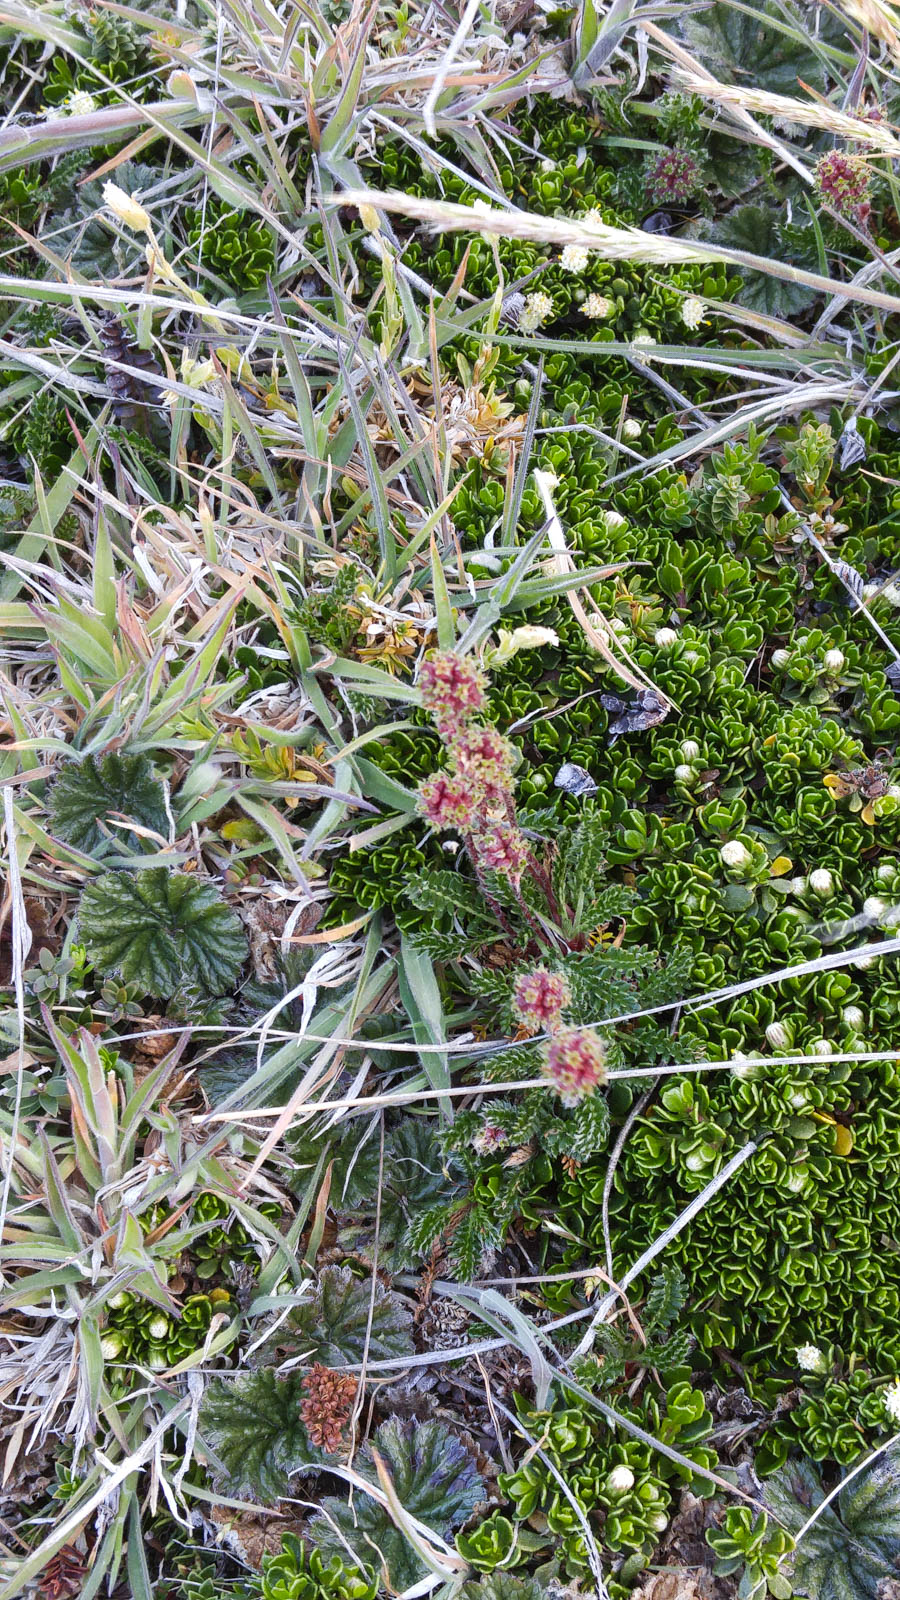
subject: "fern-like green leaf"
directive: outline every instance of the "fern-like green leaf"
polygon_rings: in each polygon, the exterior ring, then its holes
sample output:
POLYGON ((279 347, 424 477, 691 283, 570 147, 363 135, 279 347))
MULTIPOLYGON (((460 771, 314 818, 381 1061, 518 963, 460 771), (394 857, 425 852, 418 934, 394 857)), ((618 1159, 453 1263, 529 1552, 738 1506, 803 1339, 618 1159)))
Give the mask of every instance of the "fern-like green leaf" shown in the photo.
POLYGON ((137 844, 137 836, 111 827, 113 814, 120 814, 160 833, 168 833, 163 785, 154 777, 150 760, 142 754, 111 753, 99 759, 89 756, 80 762, 68 762, 61 768, 50 792, 49 805, 51 828, 55 835, 84 852, 97 855, 109 849, 111 841, 99 825, 106 821, 113 835, 132 845, 137 844))
POLYGON ((412 1317, 398 1296, 386 1290, 377 1279, 359 1279, 347 1268, 328 1266, 321 1271, 315 1295, 291 1312, 284 1327, 279 1330, 275 1346, 266 1348, 265 1354, 274 1356, 274 1347, 282 1354, 305 1357, 310 1361, 336 1368, 361 1362, 365 1352, 371 1360, 401 1357, 412 1353, 412 1317))
POLYGON ((333 1459, 311 1443, 300 1415, 302 1377, 295 1373, 281 1380, 269 1369, 246 1374, 229 1383, 217 1381, 210 1384, 202 1402, 199 1430, 228 1472, 228 1494, 238 1498, 250 1494, 269 1505, 290 1491, 290 1474, 305 1468, 317 1468, 333 1459))
POLYGON ((670 1327, 684 1305, 687 1295, 687 1284, 683 1273, 677 1263, 663 1268, 652 1280, 643 1311, 642 1320, 648 1336, 662 1332, 670 1327))
POLYGON ((82 895, 78 915, 79 929, 91 961, 103 975, 115 975, 153 997, 167 998, 186 985, 196 986, 209 995, 220 994, 233 986, 247 953, 247 944, 239 919, 226 905, 215 888, 188 875, 156 868, 140 873, 108 873, 88 884, 82 895))
MULTIPOLYGON (((484 1497, 482 1482, 468 1451, 450 1429, 438 1421, 402 1421, 393 1417, 378 1429, 372 1442, 389 1474, 401 1505, 428 1528, 446 1538, 469 1517, 484 1497)), ((312 1522, 309 1534, 324 1554, 346 1555, 347 1545, 374 1575, 387 1574, 390 1590, 396 1594, 415 1583, 423 1574, 423 1563, 385 1510, 372 1498, 359 1491, 351 1505, 334 1497, 324 1499, 321 1513, 312 1522)), ((374 1484, 378 1481, 370 1446, 362 1450, 358 1464, 361 1475, 374 1484)))

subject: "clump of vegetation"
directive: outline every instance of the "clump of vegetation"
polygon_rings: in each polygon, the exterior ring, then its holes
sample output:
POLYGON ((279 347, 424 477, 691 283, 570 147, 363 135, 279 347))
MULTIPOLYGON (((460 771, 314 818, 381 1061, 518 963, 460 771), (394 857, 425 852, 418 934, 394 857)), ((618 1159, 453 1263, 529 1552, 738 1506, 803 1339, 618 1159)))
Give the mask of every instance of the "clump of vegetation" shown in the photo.
POLYGON ((573 1592, 634 1600, 892 1600, 897 1588, 900 1335, 897 928, 900 921, 900 449, 897 444, 897 32, 885 8, 715 4, 653 16, 600 1, 469 14, 403 3, 214 11, 202 0, 81 8, 8 0, 2 37, 0 495, 4 896, 0 928, 0 1430, 4 1491, 0 1598, 105 1593, 142 1600, 367 1600, 403 1594, 527 1600, 573 1592))

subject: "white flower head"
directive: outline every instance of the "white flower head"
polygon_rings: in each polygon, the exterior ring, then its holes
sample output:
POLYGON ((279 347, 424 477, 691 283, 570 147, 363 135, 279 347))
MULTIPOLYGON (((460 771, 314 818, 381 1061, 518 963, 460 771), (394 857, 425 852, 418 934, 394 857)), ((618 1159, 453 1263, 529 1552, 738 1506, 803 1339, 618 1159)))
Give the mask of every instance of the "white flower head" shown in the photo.
POLYGON ((891 1421, 900 1423, 900 1379, 895 1379, 891 1385, 884 1391, 883 1396, 884 1409, 891 1421))
POLYGON ((536 332, 548 319, 553 314, 554 306, 551 297, 543 291, 537 291, 527 296, 519 318, 519 330, 527 334, 536 332))
POLYGON ((615 310, 614 302, 608 298, 596 292, 592 292, 586 298, 581 308, 583 314, 590 320, 601 320, 610 316, 615 310))
POLYGON ((696 296, 690 295, 683 301, 681 309, 681 319, 685 327, 691 330, 696 330, 703 322, 706 306, 703 300, 696 296))
POLYGON ((568 244, 562 250, 559 262, 560 267, 566 272, 581 273, 585 271, 589 263, 590 255, 586 247, 576 244, 568 244))
POLYGON ((788 1031, 784 1024, 778 1021, 774 1021, 765 1028, 766 1038, 770 1046, 774 1049, 784 1051, 789 1047, 790 1039, 788 1031))
POLYGON ((820 1373, 825 1370, 825 1359, 821 1350, 813 1344, 805 1344, 798 1347, 796 1351, 797 1365, 803 1372, 820 1373))
POLYGON ((152 222, 149 214, 135 199, 114 183, 108 181, 103 185, 103 204, 120 220, 135 231, 150 234, 152 230, 152 222))
POLYGON ((655 631, 654 638, 654 642, 658 649, 667 650, 673 647, 678 642, 678 634, 675 629, 667 627, 663 627, 655 631))
POLYGON ((826 868, 816 868, 808 874, 808 887, 815 894, 824 898, 830 896, 834 891, 834 881, 832 873, 826 868))
POLYGON ((888 909, 887 904, 884 900, 877 896, 869 896, 864 900, 862 909, 865 916, 872 921, 876 921, 883 917, 888 909))
POLYGON ((506 664, 519 650, 539 648, 546 645, 559 645, 559 636, 553 628, 536 625, 524 625, 511 631, 503 628, 498 628, 498 646, 490 654, 491 667, 506 664))
POLYGON ((729 840, 720 847, 720 858, 725 866, 734 869, 745 868, 750 865, 752 859, 750 852, 743 843, 738 840, 729 840))
POLYGON ((849 1004, 842 1009, 841 1018, 843 1025, 855 1033, 861 1031, 865 1025, 865 1016, 860 1006, 849 1004))
POLYGON ((627 1465, 619 1464, 612 1469, 606 1480, 606 1487, 608 1492, 614 1494, 622 1494, 627 1492, 634 1486, 635 1480, 634 1474, 627 1465))
POLYGON ((693 766, 683 762, 675 767, 673 775, 676 782, 686 785, 690 784, 695 777, 695 770, 693 766))
POLYGON ((839 649, 835 648, 831 648, 826 651, 823 658, 823 663, 826 673, 833 675, 839 674, 844 667, 846 658, 843 652, 839 649))
POLYGON ((642 425, 637 419, 631 418, 626 418, 623 423, 622 428, 622 434, 624 438, 631 439, 635 439, 639 437, 642 431, 642 425))
POLYGON ((695 762, 699 759, 701 752, 699 742, 692 740, 684 740, 680 746, 680 752, 684 761, 691 763, 695 762))
POLYGON ((812 1043, 812 1054, 826 1058, 834 1054, 834 1046, 829 1040, 823 1039, 818 1039, 812 1043))
POLYGON ((760 1069, 759 1064, 755 1062, 742 1051, 733 1051, 730 1067, 731 1075, 739 1080, 752 1080, 759 1076, 760 1069))
POLYGON ((770 659, 771 666, 777 670, 785 670, 790 662, 790 652, 784 648, 778 648, 772 652, 770 659))
POLYGON ((600 513, 600 517, 608 531, 613 531, 626 526, 627 520, 621 513, 615 510, 606 510, 600 513))
POLYGON ((68 114, 72 116, 84 116, 91 115, 97 108, 97 102, 91 94, 84 90, 76 90, 66 99, 65 108, 68 114))

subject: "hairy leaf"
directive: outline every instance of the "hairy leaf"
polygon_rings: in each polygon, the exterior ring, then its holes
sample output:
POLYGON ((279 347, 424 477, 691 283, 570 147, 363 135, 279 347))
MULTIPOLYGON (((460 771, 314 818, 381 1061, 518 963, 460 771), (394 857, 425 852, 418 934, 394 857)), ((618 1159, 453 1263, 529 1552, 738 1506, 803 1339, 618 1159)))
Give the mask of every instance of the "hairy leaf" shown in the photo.
MULTIPOLYGON (((471 1514, 484 1497, 483 1485, 469 1453, 449 1428, 439 1421, 402 1421, 393 1417, 378 1429, 372 1442, 388 1471, 399 1500, 405 1509, 432 1531, 447 1539, 471 1514)), ((374 1575, 386 1568, 391 1591, 397 1593, 415 1583, 422 1576, 423 1564, 387 1512, 373 1499, 358 1491, 351 1506, 336 1497, 326 1498, 309 1531, 313 1540, 326 1555, 346 1553, 345 1539, 356 1555, 374 1575)), ((361 1451, 358 1466, 360 1473, 373 1484, 378 1481, 370 1446, 361 1451)))
POLYGON ((461 1592, 462 1600, 544 1600, 546 1592, 534 1577, 519 1578, 509 1573, 498 1570, 484 1576, 479 1581, 470 1581, 463 1585, 461 1592))
POLYGON ((809 37, 808 24, 797 12, 795 21, 800 38, 792 37, 780 28, 765 25, 764 14, 784 20, 780 10, 763 4, 754 12, 739 10, 721 0, 701 12, 686 14, 682 20, 682 29, 694 52, 706 63, 715 67, 717 75, 728 81, 747 82, 749 76, 754 86, 795 97, 799 89, 798 79, 817 87, 825 87, 822 62, 806 41, 809 37))
MULTIPOLYGON (((815 1600, 876 1600, 892 1591, 884 1586, 887 1579, 896 1580, 900 1555, 900 1446, 894 1444, 867 1470, 856 1475, 809 1528, 790 1560, 793 1588, 815 1600)), ((808 1462, 791 1463, 767 1481, 765 1493, 768 1504, 790 1532, 796 1535, 825 1496, 818 1474, 808 1462)))
POLYGON ((215 888, 188 875, 156 868, 138 874, 108 873, 87 884, 79 905, 78 924, 91 961, 104 976, 114 974, 150 996, 167 998, 186 985, 196 986, 208 994, 221 994, 234 984, 248 949, 239 919, 226 905, 215 888))
POLYGON ((359 1279, 347 1268, 328 1266, 321 1271, 315 1296, 293 1309, 277 1337, 277 1348, 284 1352, 335 1367, 361 1362, 366 1351, 371 1360, 408 1355, 412 1350, 412 1317, 399 1297, 386 1290, 377 1279, 359 1279), (371 1315, 371 1324, 368 1346, 366 1341, 371 1315))
MULTIPOLYGON (((747 204, 736 208, 711 230, 711 236, 720 243, 735 249, 776 259, 786 259, 787 255, 777 211, 767 205, 747 204)), ((815 292, 802 285, 757 272, 746 272, 739 297, 740 303, 749 309, 784 318, 790 317, 808 308, 816 300, 815 292)))
POLYGON ((677 1263, 663 1268, 652 1280, 643 1310, 642 1321, 648 1335, 660 1333, 670 1327, 685 1303, 687 1295, 687 1284, 683 1273, 677 1263))
POLYGON ((282 1379, 267 1369, 243 1375, 229 1383, 217 1381, 209 1385, 200 1410, 200 1431, 228 1471, 228 1493, 238 1498, 249 1493, 269 1505, 290 1491, 290 1474, 303 1468, 316 1468, 333 1459, 311 1443, 299 1413, 303 1397, 301 1375, 292 1374, 282 1379))
POLYGON ((49 796, 50 826, 55 835, 87 853, 97 855, 108 850, 111 842, 100 826, 101 822, 107 822, 113 835, 131 844, 137 844, 137 836, 112 827, 110 819, 118 813, 160 833, 167 833, 168 827, 163 786, 154 776, 149 758, 142 754, 131 755, 115 752, 98 759, 90 755, 80 762, 68 762, 60 769, 49 796))

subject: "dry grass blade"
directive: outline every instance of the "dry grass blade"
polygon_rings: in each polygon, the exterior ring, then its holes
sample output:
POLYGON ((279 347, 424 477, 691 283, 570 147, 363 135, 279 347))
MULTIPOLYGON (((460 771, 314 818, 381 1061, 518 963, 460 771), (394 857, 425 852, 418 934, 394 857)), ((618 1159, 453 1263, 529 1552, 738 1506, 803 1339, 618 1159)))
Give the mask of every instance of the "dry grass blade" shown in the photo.
POLYGON ((723 246, 712 241, 700 244, 677 238, 562 217, 548 217, 533 213, 497 211, 432 200, 404 194, 367 189, 352 189, 328 197, 332 203, 367 208, 373 213, 380 209, 429 224, 435 230, 453 232, 465 231, 534 242, 546 246, 573 245, 596 251, 603 259, 663 266, 685 263, 723 262, 747 270, 887 311, 900 313, 900 298, 873 290, 854 282, 843 283, 783 262, 723 246))
POLYGON ((875 153, 896 157, 900 152, 900 142, 889 125, 871 118, 850 115, 821 101, 805 101, 740 84, 726 84, 684 72, 678 74, 679 85, 686 93, 695 94, 727 107, 741 108, 785 122, 826 132, 838 138, 862 144, 875 153))

